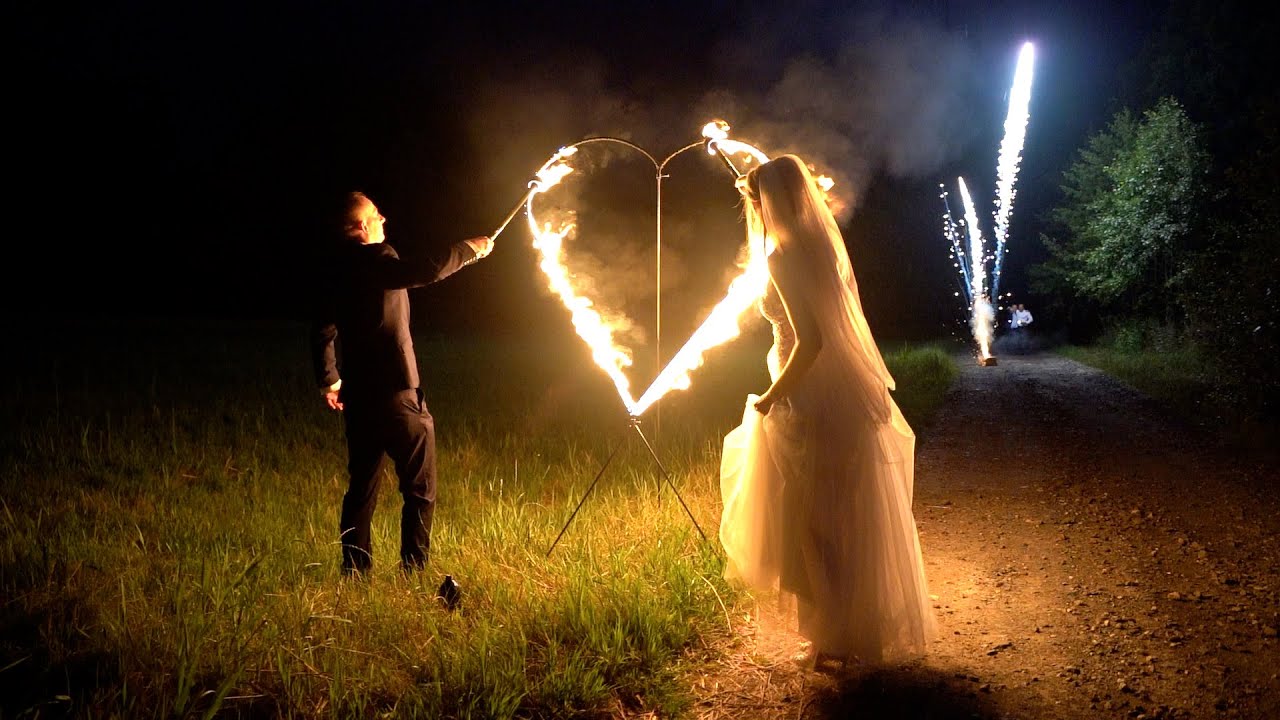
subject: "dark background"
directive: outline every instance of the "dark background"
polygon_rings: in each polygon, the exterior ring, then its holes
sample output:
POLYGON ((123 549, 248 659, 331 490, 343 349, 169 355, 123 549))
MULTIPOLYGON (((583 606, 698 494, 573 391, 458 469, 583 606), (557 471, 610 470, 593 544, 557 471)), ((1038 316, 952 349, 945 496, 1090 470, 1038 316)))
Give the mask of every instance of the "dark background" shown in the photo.
MULTIPOLYGON (((697 139, 702 122, 723 116, 739 136, 775 153, 794 150, 834 176, 849 211, 840 215, 872 328, 881 339, 920 339, 967 333, 942 230, 938 183, 965 176, 985 221, 993 207, 996 162, 1017 51, 1027 39, 1037 44, 1036 76, 1002 289, 1025 294, 1025 268, 1042 256, 1037 232, 1072 153, 1109 120, 1124 65, 1136 55, 1164 4, 971 2, 837 3, 675 2, 500 4, 348 2, 21 4, 6 10, 17 61, 10 64, 9 221, 4 307, 12 321, 42 316, 271 319, 304 319, 320 198, 335 190, 364 189, 389 219, 388 240, 407 257, 422 256, 464 237, 490 233, 520 196, 531 173, 558 147, 596 134, 627 138, 660 157, 697 139)), ((442 284, 413 292, 417 330, 494 333, 560 325, 566 318, 543 291, 526 230, 518 219, 500 238, 494 256, 442 284)), ((689 323, 718 290, 689 290, 701 281, 718 284, 739 237, 733 188, 709 159, 673 161, 664 234, 672 249, 664 261, 664 322, 689 323), (705 246, 718 265, 703 268, 705 246)), ((642 278, 652 250, 652 170, 639 163, 631 180, 614 179, 597 202, 614 209, 581 235, 575 262, 605 264, 627 246, 628 279, 596 278, 637 308, 653 302, 652 278, 642 278)))

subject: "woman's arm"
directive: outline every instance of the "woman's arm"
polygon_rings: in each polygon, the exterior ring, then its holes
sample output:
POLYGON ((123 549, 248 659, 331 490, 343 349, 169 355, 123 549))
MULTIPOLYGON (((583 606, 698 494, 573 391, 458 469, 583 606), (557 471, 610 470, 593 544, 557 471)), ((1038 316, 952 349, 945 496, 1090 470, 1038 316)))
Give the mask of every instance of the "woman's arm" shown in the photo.
POLYGON ((787 396, 813 364, 823 345, 823 337, 812 310, 804 294, 798 290, 798 283, 805 279, 794 277, 794 271, 790 270, 780 252, 775 252, 769 263, 771 278, 781 300, 788 319, 795 334, 795 342, 775 381, 756 403, 755 408, 762 413, 766 413, 775 401, 787 396))

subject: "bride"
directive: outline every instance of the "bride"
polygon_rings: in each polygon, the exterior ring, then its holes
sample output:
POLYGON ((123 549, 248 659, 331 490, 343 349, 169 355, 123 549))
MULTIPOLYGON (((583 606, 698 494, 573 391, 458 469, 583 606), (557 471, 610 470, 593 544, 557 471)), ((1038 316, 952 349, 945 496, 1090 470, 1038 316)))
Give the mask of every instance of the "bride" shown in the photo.
POLYGON ((719 536, 728 556, 727 574, 761 590, 778 590, 795 598, 800 633, 811 642, 815 664, 831 658, 880 662, 920 653, 935 630, 912 508, 914 435, 890 394, 894 384, 866 322, 844 242, 822 192, 799 157, 785 155, 758 166, 738 181, 745 199, 748 239, 753 248, 769 248, 770 287, 759 308, 772 325, 775 339, 767 358, 772 384, 761 396, 749 396, 741 425, 726 435, 721 464, 722 518, 719 536))

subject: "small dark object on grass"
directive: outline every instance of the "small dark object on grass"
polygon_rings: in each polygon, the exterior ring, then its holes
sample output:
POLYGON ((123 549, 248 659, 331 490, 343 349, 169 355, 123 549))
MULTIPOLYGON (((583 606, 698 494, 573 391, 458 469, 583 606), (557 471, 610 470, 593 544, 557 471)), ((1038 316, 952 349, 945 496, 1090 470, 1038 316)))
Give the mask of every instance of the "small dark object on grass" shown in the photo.
POLYGON ((996 366, 998 363, 996 356, 990 356, 988 357, 983 357, 978 359, 978 365, 983 367, 996 366))
POLYGON ((437 592, 437 598, 442 601, 447 610, 454 611, 460 603, 461 595, 460 587, 451 575, 446 575, 437 592))

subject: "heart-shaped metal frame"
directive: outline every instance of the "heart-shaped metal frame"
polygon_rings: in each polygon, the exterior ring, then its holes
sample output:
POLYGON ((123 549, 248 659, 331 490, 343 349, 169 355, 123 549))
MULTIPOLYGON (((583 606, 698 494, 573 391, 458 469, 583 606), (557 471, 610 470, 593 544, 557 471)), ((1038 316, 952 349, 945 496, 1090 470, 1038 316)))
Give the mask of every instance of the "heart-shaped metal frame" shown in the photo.
MULTIPOLYGON (((662 184, 667 164, 676 157, 695 148, 704 148, 710 156, 718 156, 735 178, 742 175, 730 155, 743 153, 761 162, 769 160, 766 154, 749 144, 727 138, 728 125, 714 121, 703 128, 703 140, 687 144, 660 160, 644 148, 630 141, 614 137, 592 137, 561 148, 548 159, 535 175, 526 194, 490 237, 497 237, 523 206, 535 239, 542 239, 547 230, 540 228, 533 207, 534 198, 554 185, 572 170, 565 160, 584 146, 599 143, 615 143, 639 152, 654 165, 656 190, 656 287, 655 298, 656 336, 655 351, 661 366, 661 253, 662 231, 662 184)), ((737 334, 736 318, 748 307, 740 302, 729 302, 739 296, 749 302, 761 293, 767 280, 767 273, 762 260, 749 265, 730 285, 729 293, 658 374, 637 401, 630 394, 629 381, 622 372, 625 361, 608 361, 596 356, 596 362, 611 378, 630 416, 636 419, 672 388, 688 386, 688 374, 701 365, 703 351, 737 334), (721 328, 726 319, 734 320, 732 334, 724 337, 721 328), (745 285, 757 290, 742 292, 745 285)), ((621 356, 614 345, 606 325, 587 305, 569 309, 577 315, 581 312, 588 324, 595 324, 607 337, 614 358, 621 356)), ((542 267, 564 298, 566 291, 576 298, 566 279, 554 277, 544 261, 542 267)), ((595 352, 601 351, 584 333, 576 320, 575 329, 595 352)))

